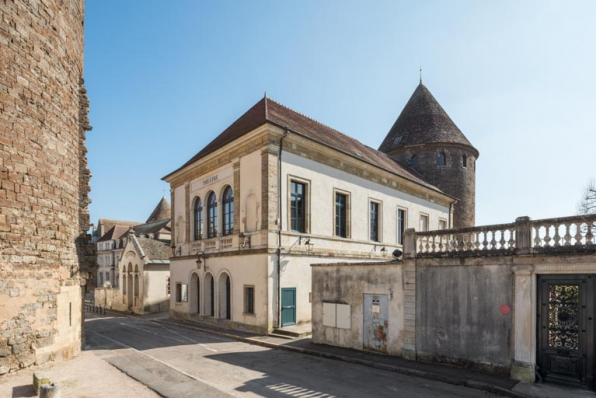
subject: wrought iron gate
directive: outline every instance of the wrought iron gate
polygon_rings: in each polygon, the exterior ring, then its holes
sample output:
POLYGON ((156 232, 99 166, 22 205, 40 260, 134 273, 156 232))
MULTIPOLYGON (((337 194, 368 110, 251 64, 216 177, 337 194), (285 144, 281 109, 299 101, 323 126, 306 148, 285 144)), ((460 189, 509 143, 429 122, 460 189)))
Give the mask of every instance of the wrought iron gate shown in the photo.
POLYGON ((594 278, 590 275, 541 275, 538 279, 538 308, 537 312, 538 342, 537 363, 539 372, 545 381, 593 388, 594 376, 594 278))

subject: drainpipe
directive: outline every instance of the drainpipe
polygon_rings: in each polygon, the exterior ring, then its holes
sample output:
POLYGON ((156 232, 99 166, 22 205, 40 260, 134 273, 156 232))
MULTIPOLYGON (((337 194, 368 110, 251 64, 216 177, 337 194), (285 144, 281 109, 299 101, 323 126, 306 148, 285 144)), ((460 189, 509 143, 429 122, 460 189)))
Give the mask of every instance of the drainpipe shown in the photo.
POLYGON ((281 319, 281 253, 282 240, 281 236, 282 232, 282 219, 281 203, 282 205, 281 197, 282 175, 282 161, 283 141, 289 133, 289 132, 286 126, 285 131, 280 140, 280 145, 278 157, 278 187, 277 191, 278 207, 278 237, 277 260, 277 327, 281 328, 282 324, 281 319))

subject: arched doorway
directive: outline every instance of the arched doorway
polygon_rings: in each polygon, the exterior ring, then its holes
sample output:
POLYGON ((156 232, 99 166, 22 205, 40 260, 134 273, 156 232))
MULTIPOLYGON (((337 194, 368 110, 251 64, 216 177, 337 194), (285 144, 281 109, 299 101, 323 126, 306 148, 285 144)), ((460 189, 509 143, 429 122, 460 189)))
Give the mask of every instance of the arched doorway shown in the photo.
POLYGON ((201 308, 200 303, 201 305, 200 294, 200 281, 199 277, 197 273, 193 273, 191 277, 189 285, 190 295, 190 312, 193 313, 197 313, 197 314, 201 313, 201 308))
POLYGON ((210 316, 215 316, 214 306, 215 302, 214 297, 214 279, 211 273, 206 273, 204 277, 204 289, 205 293, 204 298, 204 311, 205 315, 210 316))
POLYGON ((219 290, 219 318, 227 319, 231 319, 231 280, 228 274, 224 272, 220 275, 219 280, 218 286, 219 290))

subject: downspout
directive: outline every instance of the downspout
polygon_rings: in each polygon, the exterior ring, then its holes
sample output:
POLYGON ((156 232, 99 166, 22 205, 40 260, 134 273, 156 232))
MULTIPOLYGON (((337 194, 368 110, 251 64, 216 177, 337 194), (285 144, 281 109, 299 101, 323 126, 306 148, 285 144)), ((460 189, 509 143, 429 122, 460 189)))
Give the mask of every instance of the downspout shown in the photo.
POLYGON ((282 230, 282 218, 281 203, 282 205, 281 197, 282 175, 282 161, 283 141, 289 133, 289 132, 286 126, 285 131, 280 140, 280 146, 278 156, 278 186, 277 191, 278 209, 277 213, 278 217, 277 219, 278 223, 278 237, 277 260, 277 327, 281 328, 282 324, 281 319, 281 258, 282 236, 281 238, 282 230))

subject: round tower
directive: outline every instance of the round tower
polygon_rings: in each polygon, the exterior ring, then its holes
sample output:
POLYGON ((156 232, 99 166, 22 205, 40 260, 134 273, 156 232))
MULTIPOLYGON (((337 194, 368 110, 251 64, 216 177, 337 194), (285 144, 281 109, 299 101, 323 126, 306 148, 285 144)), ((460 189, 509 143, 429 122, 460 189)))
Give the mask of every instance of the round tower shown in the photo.
POLYGON ((55 359, 68 359, 80 351, 82 330, 82 285, 86 282, 80 266, 92 258, 86 233, 90 225, 87 207, 90 175, 86 164, 85 132, 90 129, 87 118, 88 102, 83 84, 84 0, 46 1, 11 0, 0 5, 2 13, 0 51, 3 66, 0 70, 0 328, 0 374, 55 359))
POLYGON ((378 150, 386 153, 394 159, 409 166, 420 174, 425 180, 458 200, 454 207, 453 222, 452 228, 470 227, 475 225, 475 180, 476 164, 479 154, 426 87, 420 83, 399 116, 378 150))

